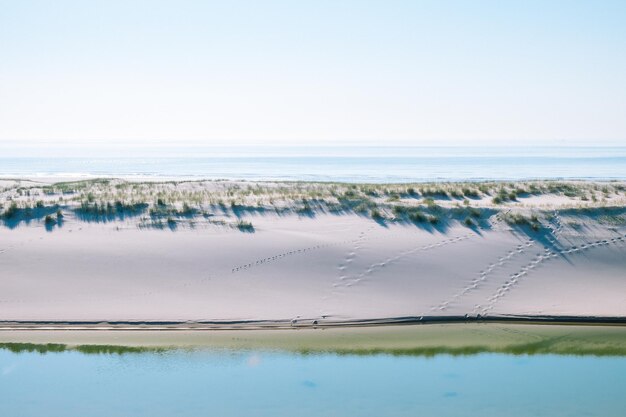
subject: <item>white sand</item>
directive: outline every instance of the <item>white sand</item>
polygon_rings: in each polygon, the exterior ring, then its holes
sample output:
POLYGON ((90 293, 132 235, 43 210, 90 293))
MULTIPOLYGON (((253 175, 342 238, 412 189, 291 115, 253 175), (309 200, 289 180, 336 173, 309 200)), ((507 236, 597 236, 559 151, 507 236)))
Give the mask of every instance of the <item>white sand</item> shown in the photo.
POLYGON ((158 230, 141 230, 129 222, 87 223, 68 218, 63 226, 47 233, 39 222, 0 231, 0 318, 4 321, 189 321, 269 320, 334 321, 414 316, 497 315, 614 316, 626 317, 626 227, 594 227, 577 230, 565 226, 556 233, 556 246, 497 223, 492 230, 475 231, 458 225, 442 232, 425 230, 412 225, 380 225, 370 219, 353 215, 318 215, 314 218, 278 215, 251 216, 256 233, 243 233, 234 229, 215 226, 158 230))

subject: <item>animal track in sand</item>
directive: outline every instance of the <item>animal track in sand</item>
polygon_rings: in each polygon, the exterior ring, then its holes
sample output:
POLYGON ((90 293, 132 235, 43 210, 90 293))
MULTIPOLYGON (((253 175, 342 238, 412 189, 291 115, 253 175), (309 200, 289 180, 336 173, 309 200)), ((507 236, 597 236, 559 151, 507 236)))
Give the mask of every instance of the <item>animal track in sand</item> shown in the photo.
POLYGON ((345 259, 349 259, 348 263, 352 262, 356 255, 356 251, 360 249, 362 244, 367 238, 366 233, 372 230, 375 226, 372 226, 364 232, 360 232, 358 238, 336 242, 317 245, 305 248, 302 248, 285 252, 272 256, 267 257, 245 264, 236 266, 231 269, 231 273, 234 273, 247 270, 253 267, 259 266, 273 262, 279 261, 288 256, 306 253, 315 250, 333 246, 348 244, 355 244, 354 248, 349 252, 345 259))
POLYGON ((546 248, 543 253, 539 253, 531 262, 527 264, 518 271, 510 275, 508 280, 490 297, 486 300, 488 301, 486 305, 476 305, 472 313, 475 314, 485 314, 491 311, 499 301, 515 287, 522 278, 526 276, 546 261, 557 258, 560 255, 566 255, 598 247, 622 242, 626 240, 626 235, 608 239, 604 239, 591 242, 586 242, 578 246, 572 246, 566 249, 555 251, 546 248))
POLYGON ((357 255, 357 253, 362 247, 366 239, 367 234, 373 230, 374 226, 370 226, 367 230, 361 231, 358 237, 353 241, 354 245, 350 251, 346 255, 341 263, 337 267, 339 274, 339 279, 342 280, 345 278, 346 271, 353 262, 357 255))
POLYGON ((506 255, 502 256, 496 260, 496 262, 492 263, 485 269, 479 272, 478 277, 474 278, 470 283, 459 292, 455 294, 449 299, 444 301, 438 305, 431 308, 431 311, 444 311, 451 303, 464 296, 468 293, 477 288, 486 281, 488 276, 495 270, 503 266, 517 255, 524 253, 526 249, 532 246, 535 242, 531 237, 528 240, 516 246, 514 250, 508 251, 506 255))
POLYGON ((370 264, 364 271, 359 274, 343 278, 341 282, 333 284, 333 287, 349 287, 362 281, 365 277, 370 275, 384 267, 405 257, 419 252, 434 249, 468 239, 475 235, 471 234, 467 234, 459 237, 446 239, 439 242, 403 251, 396 255, 387 258, 380 262, 370 264))
POLYGON ((285 252, 272 256, 267 257, 245 264, 234 267, 231 269, 231 273, 235 273, 241 271, 247 270, 253 267, 259 266, 281 260, 288 256, 296 255, 300 254, 304 254, 311 251, 333 246, 349 243, 356 242, 359 238, 356 239, 316 245, 304 248, 297 249, 285 252))

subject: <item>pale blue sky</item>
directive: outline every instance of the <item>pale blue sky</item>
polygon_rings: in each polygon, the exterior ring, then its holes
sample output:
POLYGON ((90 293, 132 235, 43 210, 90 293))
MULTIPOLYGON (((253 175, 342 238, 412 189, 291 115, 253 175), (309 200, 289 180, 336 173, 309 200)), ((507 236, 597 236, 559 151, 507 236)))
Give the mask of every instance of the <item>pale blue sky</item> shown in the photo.
POLYGON ((14 146, 56 142, 97 146, 105 141, 142 147, 150 143, 222 144, 227 143, 319 144, 346 143, 437 145, 510 143, 525 144, 626 144, 626 1, 444 1, 349 1, 345 0, 287 1, 155 1, 63 1, 0 0, 0 144, 14 146))

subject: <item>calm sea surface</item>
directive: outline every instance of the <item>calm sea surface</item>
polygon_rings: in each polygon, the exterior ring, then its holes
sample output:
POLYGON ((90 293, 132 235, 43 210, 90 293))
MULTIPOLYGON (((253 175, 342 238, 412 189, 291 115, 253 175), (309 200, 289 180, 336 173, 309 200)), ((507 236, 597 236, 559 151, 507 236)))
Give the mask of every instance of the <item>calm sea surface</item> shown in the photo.
POLYGON ((90 157, 0 157, 0 177, 122 177, 140 179, 181 178, 190 179, 298 180, 319 181, 374 182, 403 182, 501 179, 626 179, 626 147, 574 148, 570 147, 530 148, 471 148, 463 147, 441 148, 393 147, 308 147, 264 148, 233 148, 203 149, 177 156, 176 152, 159 152, 146 156, 127 156, 120 151, 119 155, 90 157))
POLYGON ((360 356, 329 354, 272 353, 255 351, 180 351, 122 354, 86 354, 74 351, 41 353, 0 351, 0 415, 14 417, 47 416, 80 417, 159 416, 290 416, 477 416, 486 417, 547 416, 584 416, 623 417, 626 412, 624 389, 626 357, 484 354, 461 356, 440 355, 425 357, 380 355, 360 356))

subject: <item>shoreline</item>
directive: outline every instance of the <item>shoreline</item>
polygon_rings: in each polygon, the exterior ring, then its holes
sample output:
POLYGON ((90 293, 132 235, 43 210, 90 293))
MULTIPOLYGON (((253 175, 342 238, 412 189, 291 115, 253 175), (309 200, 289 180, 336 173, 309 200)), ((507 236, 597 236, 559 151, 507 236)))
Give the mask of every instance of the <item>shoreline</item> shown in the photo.
POLYGON ((519 355, 553 354, 562 355, 626 356, 626 327, 611 325, 538 324, 520 323, 435 323, 427 325, 402 325, 370 326, 314 329, 302 328, 295 330, 275 329, 216 329, 205 331, 180 329, 176 330, 132 329, 122 331, 86 329, 82 330, 26 330, 0 331, 0 350, 7 350, 18 354, 22 352, 54 353, 72 351, 87 354, 108 354, 161 353, 180 351, 241 352, 249 351, 264 352, 280 352, 305 355, 314 354, 420 356, 431 357, 437 355, 472 355, 489 353, 519 355))
POLYGON ((452 316, 432 316, 428 317, 404 317, 373 319, 336 320, 302 319, 296 322, 289 320, 249 320, 217 321, 66 321, 0 321, 0 332, 9 331, 49 330, 74 331, 192 331, 265 330, 331 329, 398 326, 412 326, 442 324, 484 324, 493 323, 511 325, 560 325, 583 326, 626 326, 626 317, 622 316, 607 317, 585 316, 496 316, 478 317, 452 316))
POLYGON ((337 180, 320 178, 304 179, 281 177, 236 177, 193 175, 139 175, 99 174, 50 174, 41 174, 43 175, 0 174, 0 181, 29 182, 35 184, 52 185, 69 182, 122 181, 139 184, 144 183, 152 184, 167 183, 231 183, 260 184, 275 183, 287 185, 291 184, 328 185, 365 185, 380 186, 441 185, 476 184, 489 183, 495 184, 516 183, 559 183, 594 183, 609 184, 626 182, 626 177, 622 176, 593 177, 589 176, 570 176, 536 177, 532 176, 522 177, 461 177, 439 178, 404 178, 374 179, 360 178, 337 180))

